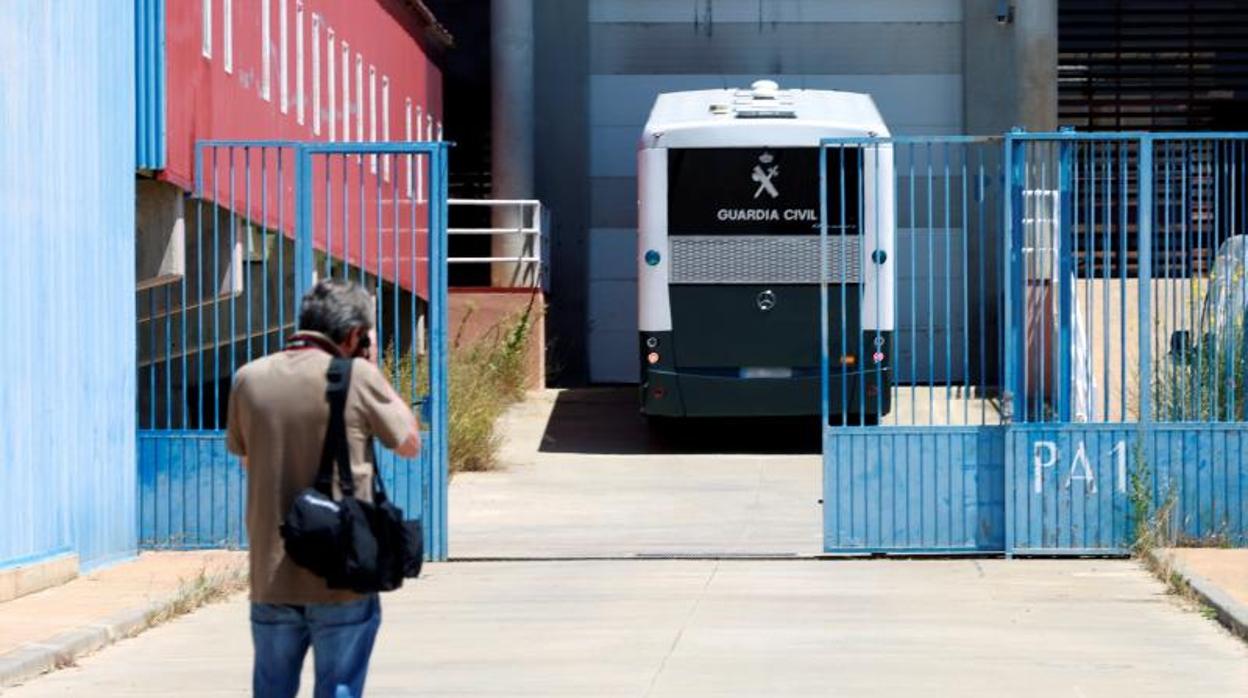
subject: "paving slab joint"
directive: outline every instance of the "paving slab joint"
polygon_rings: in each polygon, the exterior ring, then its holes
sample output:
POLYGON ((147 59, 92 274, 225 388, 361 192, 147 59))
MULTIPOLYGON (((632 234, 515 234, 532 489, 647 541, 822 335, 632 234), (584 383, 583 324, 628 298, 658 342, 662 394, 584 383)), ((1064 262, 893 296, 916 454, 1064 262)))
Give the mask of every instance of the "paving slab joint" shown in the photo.
POLYGON ((1180 591, 1187 591, 1200 602, 1212 609, 1218 621, 1239 638, 1248 642, 1248 605, 1237 600, 1210 579, 1193 571, 1191 567, 1177 557, 1162 550, 1151 550, 1146 553, 1150 567, 1167 584, 1173 584, 1176 574, 1186 588, 1180 591))

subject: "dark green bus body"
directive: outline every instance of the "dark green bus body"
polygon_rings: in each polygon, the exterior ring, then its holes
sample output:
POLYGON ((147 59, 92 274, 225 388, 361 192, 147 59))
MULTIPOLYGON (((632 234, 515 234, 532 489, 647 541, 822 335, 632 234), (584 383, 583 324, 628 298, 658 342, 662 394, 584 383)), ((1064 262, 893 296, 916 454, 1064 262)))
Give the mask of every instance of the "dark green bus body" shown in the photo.
MULTIPOLYGON (((647 415, 672 417, 713 416, 781 416, 820 415, 819 287, 807 285, 699 285, 670 287, 674 332, 640 333, 642 410, 647 415), (759 298, 765 294, 768 301, 766 310, 760 308, 759 298), (790 374, 784 377, 755 377, 770 374, 790 374)), ((849 415, 852 424, 890 412, 890 379, 891 333, 859 330, 858 286, 829 287, 829 354, 833 363, 829 395, 831 415, 849 415), (884 356, 878 364, 873 360, 877 353, 884 356)))

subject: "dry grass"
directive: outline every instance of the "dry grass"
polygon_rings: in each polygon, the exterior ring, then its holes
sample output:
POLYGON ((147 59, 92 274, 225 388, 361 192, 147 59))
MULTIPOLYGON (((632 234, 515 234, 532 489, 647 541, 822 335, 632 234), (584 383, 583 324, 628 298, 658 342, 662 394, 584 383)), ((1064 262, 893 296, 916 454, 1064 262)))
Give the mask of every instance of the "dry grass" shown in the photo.
MULTIPOLYGON (((473 312, 470 308, 462 320, 452 343, 449 360, 449 465, 451 472, 491 470, 496 467, 501 438, 496 431, 496 422, 506 408, 523 397, 526 377, 525 354, 532 328, 535 303, 532 298, 526 309, 496 324, 474 342, 464 341, 463 334, 473 312)), ((397 358, 393 349, 383 355, 382 369, 400 389, 407 400, 413 401, 412 386, 416 384, 418 393, 427 394, 428 370, 426 362, 415 358, 409 353, 397 358)))
POLYGON ((147 615, 145 628, 140 628, 138 632, 161 624, 180 616, 188 614, 204 606, 225 600, 248 587, 248 573, 245 565, 241 564, 210 572, 205 566, 195 578, 182 581, 172 598, 159 609, 147 615))

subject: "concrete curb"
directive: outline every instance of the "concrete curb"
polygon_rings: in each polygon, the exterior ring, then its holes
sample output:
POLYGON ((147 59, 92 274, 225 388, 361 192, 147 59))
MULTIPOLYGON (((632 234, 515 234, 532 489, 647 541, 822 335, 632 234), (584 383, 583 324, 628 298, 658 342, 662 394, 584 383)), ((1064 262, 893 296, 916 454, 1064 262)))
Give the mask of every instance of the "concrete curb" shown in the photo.
POLYGON ((119 612, 101 622, 65 632, 38 643, 31 643, 0 656, 0 688, 10 687, 50 671, 72 665, 77 658, 99 650, 118 641, 135 635, 146 629, 151 619, 173 607, 178 598, 175 594, 142 607, 119 612))
MULTIPOLYGON (((1179 575, 1190 590, 1201 602, 1214 609, 1218 621, 1233 633, 1248 642, 1248 606, 1235 599, 1206 577, 1193 573, 1183 562, 1171 555, 1151 550, 1147 555, 1156 570, 1168 570, 1179 575)), ((1168 579, 1162 578, 1164 582, 1169 583, 1168 579)))

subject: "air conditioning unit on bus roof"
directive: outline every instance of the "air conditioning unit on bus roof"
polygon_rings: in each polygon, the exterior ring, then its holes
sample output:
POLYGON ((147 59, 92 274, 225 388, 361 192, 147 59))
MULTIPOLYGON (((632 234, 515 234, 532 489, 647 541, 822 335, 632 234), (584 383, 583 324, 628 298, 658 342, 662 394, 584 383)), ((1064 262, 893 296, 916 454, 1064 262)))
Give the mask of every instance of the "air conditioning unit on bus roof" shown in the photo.
POLYGON ((665 93, 659 95, 650 114, 643 136, 642 148, 729 146, 740 140, 739 145, 756 145, 763 142, 776 146, 817 147, 820 138, 831 136, 888 136, 889 132, 871 96, 866 94, 829 90, 783 89, 775 81, 761 80, 746 88, 713 89, 665 93))

